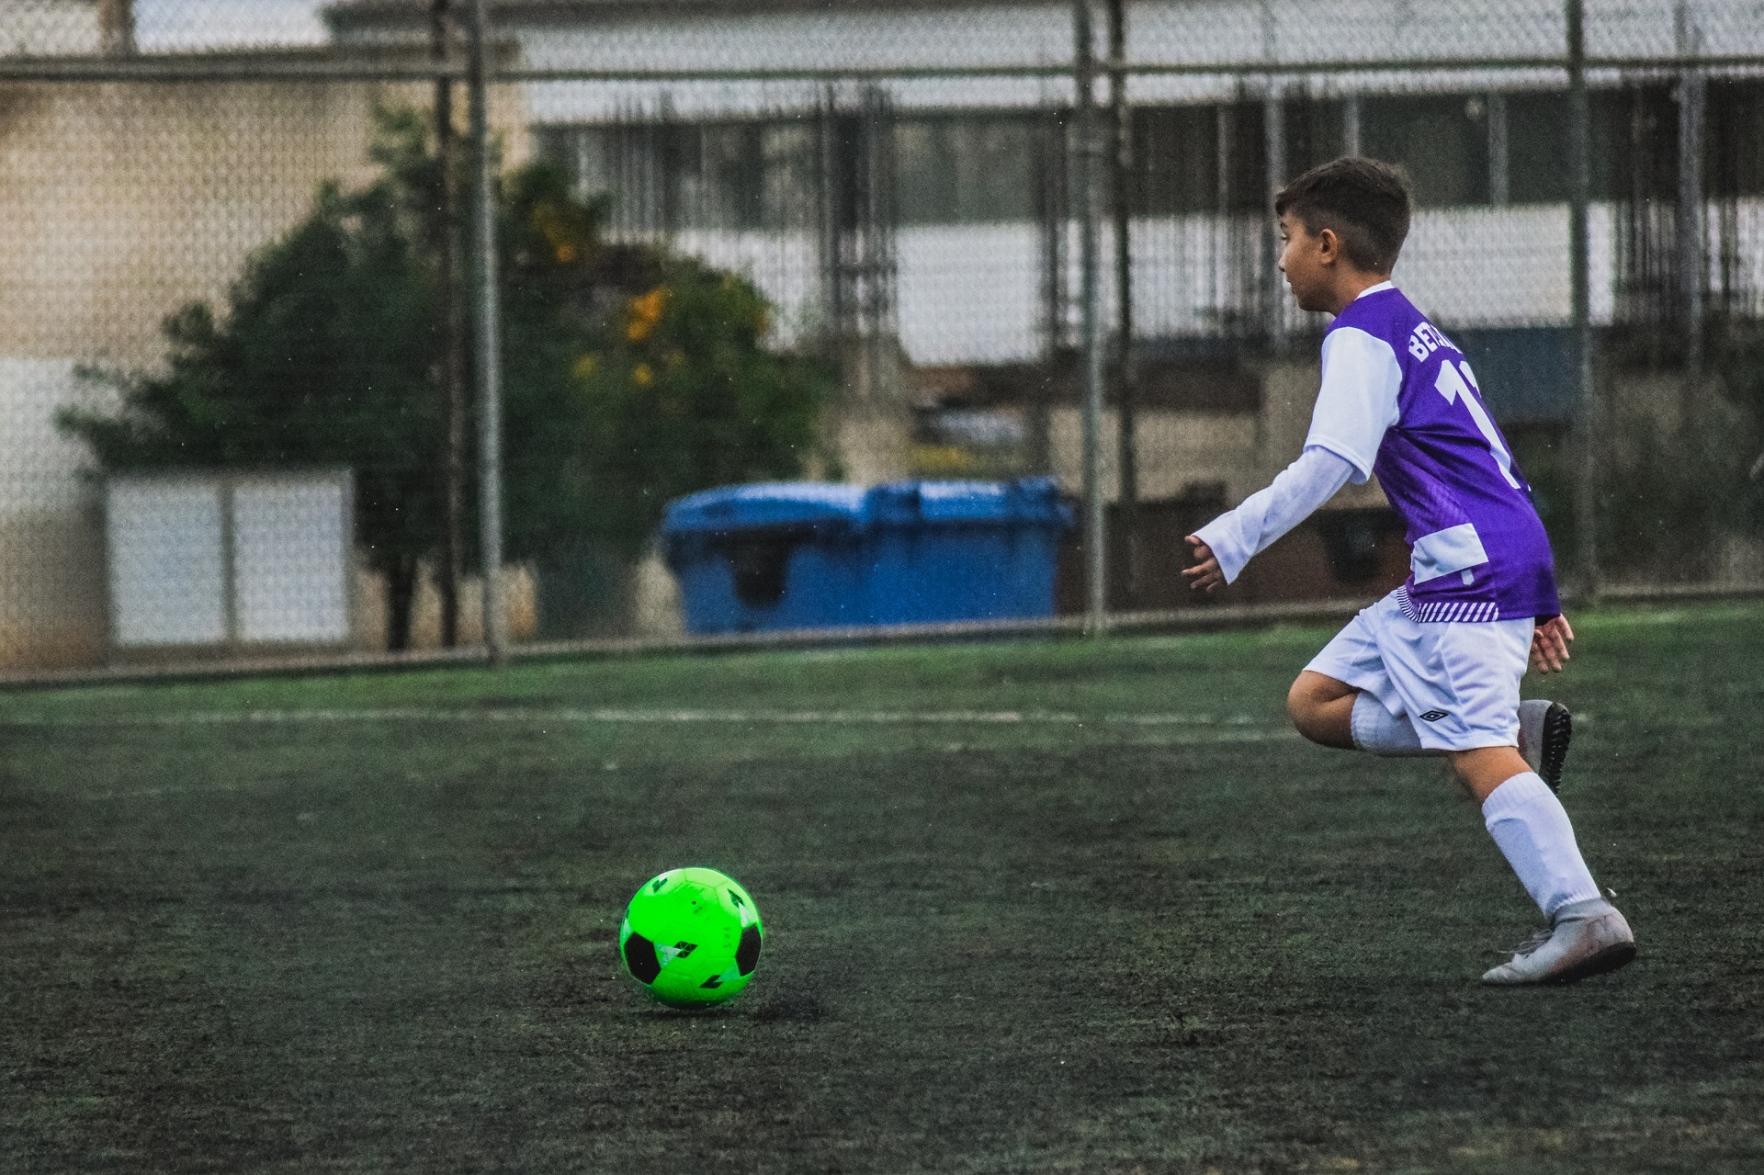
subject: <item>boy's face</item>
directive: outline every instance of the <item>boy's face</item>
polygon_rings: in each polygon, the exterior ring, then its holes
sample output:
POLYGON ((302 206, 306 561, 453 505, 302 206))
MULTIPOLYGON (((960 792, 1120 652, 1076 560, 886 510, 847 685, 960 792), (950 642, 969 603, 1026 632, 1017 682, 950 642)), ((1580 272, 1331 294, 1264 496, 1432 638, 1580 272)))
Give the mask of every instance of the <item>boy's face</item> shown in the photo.
POLYGON ((1335 260, 1336 244, 1333 232, 1326 230, 1319 236, 1312 235, 1300 218, 1289 211, 1280 216, 1278 221, 1281 246, 1278 264, 1300 308, 1307 311, 1326 311, 1332 308, 1328 296, 1331 266, 1335 260))

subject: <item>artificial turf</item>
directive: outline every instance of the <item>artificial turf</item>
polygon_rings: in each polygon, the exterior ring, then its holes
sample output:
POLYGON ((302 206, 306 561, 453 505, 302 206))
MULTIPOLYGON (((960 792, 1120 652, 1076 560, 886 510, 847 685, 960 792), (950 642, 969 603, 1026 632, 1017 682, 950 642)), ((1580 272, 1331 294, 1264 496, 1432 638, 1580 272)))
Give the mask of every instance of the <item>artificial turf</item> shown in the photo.
POLYGON ((1716 1171, 1764 1170, 1764 759, 1764 605, 1738 604, 1587 612, 1569 673, 1526 688, 1564 699, 1580 716, 1564 794, 1590 865, 1636 926, 1643 956, 1625 971, 1562 990, 1483 990, 1475 980, 1537 917, 1441 764, 1322 751, 1284 728, 1283 690, 1328 631, 1293 628, 1225 634, 566 662, 502 669, 0 693, 0 1171, 671 1171, 1716 1171), (713 865, 742 879, 765 913, 767 948, 748 993, 718 1012, 681 1015, 652 1004, 620 971, 613 942, 623 901, 650 874, 681 864, 713 865))

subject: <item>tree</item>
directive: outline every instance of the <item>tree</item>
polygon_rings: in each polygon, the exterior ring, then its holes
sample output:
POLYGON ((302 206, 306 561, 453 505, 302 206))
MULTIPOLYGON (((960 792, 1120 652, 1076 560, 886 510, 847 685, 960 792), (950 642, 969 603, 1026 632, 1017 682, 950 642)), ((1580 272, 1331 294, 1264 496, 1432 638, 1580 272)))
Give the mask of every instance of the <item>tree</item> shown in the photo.
MULTIPOLYGON (((155 372, 90 372, 123 392, 119 412, 63 412, 61 426, 85 440, 104 470, 347 466, 355 471, 358 543, 370 567, 387 578, 390 647, 408 646, 412 603, 422 567, 442 542, 446 402, 437 383, 443 293, 432 246, 440 171, 421 115, 383 112, 373 156, 381 175, 358 192, 326 183, 306 220, 254 256, 230 290, 224 317, 203 302, 186 306, 165 322, 166 362, 155 372)), ((722 481, 798 475, 818 449, 821 413, 834 385, 824 366, 768 347, 770 307, 750 282, 656 248, 607 242, 599 206, 576 199, 561 172, 540 163, 505 176, 498 199, 504 343, 504 487, 507 553, 514 560, 538 558, 560 543, 599 542, 628 560, 642 551, 669 497, 722 481)))

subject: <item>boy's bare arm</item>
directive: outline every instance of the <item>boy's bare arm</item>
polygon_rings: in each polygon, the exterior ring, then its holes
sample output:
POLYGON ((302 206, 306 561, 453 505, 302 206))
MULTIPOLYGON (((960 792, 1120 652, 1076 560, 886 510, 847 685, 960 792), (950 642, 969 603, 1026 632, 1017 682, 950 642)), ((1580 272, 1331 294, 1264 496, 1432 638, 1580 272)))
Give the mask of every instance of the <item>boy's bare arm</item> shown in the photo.
POLYGON ((1569 649, 1574 639, 1574 633, 1565 615, 1558 615, 1535 625, 1530 655, 1531 667, 1541 673, 1546 674, 1562 670, 1570 657, 1569 649))

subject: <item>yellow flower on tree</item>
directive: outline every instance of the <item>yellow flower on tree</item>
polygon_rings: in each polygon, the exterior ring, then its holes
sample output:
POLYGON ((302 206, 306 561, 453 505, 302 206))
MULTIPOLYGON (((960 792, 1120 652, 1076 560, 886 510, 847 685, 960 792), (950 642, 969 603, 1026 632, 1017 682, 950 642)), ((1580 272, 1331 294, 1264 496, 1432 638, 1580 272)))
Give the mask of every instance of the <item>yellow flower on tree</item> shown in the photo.
POLYGON ((658 286, 646 293, 632 299, 630 303, 630 314, 626 328, 626 338, 633 343, 641 342, 651 335, 663 316, 668 294, 666 286, 658 286))
POLYGON ((566 265, 575 263, 581 257, 581 249, 575 228, 557 208, 549 206, 540 206, 533 214, 534 224, 551 248, 557 263, 566 265))
POLYGON ((648 363, 638 363, 633 370, 632 375, 633 382, 639 387, 648 388, 654 381, 654 372, 648 363))

